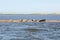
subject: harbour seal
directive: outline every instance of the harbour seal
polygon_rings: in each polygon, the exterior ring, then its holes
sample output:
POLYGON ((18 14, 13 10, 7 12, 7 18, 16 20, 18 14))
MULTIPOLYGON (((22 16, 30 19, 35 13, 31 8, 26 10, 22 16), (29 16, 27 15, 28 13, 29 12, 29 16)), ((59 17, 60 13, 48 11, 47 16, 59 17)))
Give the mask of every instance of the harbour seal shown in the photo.
POLYGON ((45 19, 41 19, 43 20, 39 20, 39 22, 45 22, 47 20, 45 19))

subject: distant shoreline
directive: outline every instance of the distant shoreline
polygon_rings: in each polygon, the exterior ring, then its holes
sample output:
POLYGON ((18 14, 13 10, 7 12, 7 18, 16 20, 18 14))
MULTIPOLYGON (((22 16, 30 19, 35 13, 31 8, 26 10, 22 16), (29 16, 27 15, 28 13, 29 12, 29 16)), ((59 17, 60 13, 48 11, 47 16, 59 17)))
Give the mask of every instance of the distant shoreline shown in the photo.
POLYGON ((60 15, 60 14, 0 14, 1 15, 60 15))

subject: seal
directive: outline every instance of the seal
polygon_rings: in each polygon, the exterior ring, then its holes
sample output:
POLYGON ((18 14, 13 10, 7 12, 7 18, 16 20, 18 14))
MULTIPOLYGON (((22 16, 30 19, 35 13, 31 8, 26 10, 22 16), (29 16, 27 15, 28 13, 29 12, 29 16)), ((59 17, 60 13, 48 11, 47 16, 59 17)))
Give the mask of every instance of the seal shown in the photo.
POLYGON ((43 20, 39 20, 39 22, 45 22, 47 20, 45 19, 41 19, 43 20))
POLYGON ((32 20, 33 22, 37 22, 37 20, 33 19, 32 20))

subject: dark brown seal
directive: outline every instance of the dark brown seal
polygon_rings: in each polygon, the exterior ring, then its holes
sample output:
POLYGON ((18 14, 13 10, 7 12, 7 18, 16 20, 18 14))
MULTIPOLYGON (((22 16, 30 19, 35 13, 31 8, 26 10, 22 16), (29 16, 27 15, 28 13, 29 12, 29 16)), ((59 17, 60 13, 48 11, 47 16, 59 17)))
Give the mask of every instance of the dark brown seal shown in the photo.
POLYGON ((39 22, 45 22, 47 20, 45 19, 41 19, 43 20, 39 20, 39 22))

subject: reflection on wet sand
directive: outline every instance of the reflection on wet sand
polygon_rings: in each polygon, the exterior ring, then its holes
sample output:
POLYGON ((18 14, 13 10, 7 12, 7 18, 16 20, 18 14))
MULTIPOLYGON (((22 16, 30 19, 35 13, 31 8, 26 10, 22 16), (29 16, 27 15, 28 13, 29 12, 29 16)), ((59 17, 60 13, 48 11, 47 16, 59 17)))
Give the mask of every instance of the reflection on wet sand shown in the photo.
POLYGON ((23 30, 34 32, 39 31, 39 29, 33 28, 28 28, 23 30))

